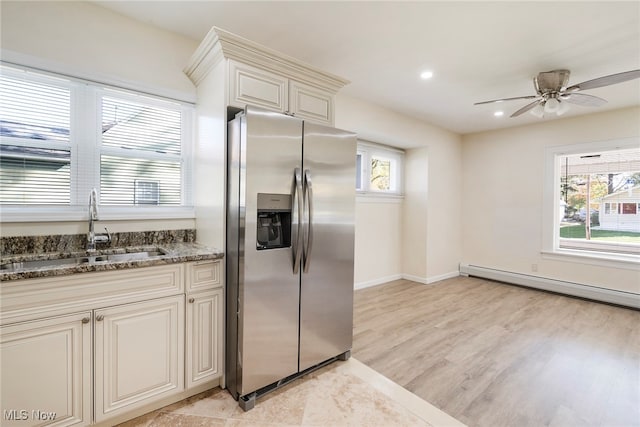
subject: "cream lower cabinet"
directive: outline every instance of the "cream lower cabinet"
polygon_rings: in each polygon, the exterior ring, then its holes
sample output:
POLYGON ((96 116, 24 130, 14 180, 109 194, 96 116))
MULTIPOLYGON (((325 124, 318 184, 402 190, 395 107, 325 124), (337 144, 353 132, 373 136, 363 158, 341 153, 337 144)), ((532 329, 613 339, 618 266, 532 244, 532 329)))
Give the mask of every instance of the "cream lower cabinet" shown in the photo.
POLYGON ((64 426, 83 426, 91 424, 91 311, 8 325, 0 328, 1 341, 0 346, 2 385, 1 394, 2 426, 30 426, 41 425, 64 426))
POLYGON ((0 291, 0 371, 0 426, 85 426, 94 423, 108 424, 124 421, 132 414, 174 399, 178 400, 221 384, 223 368, 223 308, 222 269, 220 261, 208 260, 135 269, 3 282, 0 291), (185 308, 185 292, 189 302, 185 308))
POLYGON ((177 296, 95 310, 95 421, 99 422, 183 390, 184 384, 184 295, 177 296))
POLYGON ((221 262, 204 261, 187 264, 187 275, 186 342, 186 387, 191 388, 217 379, 222 376, 223 351, 223 292, 221 280, 221 262))
POLYGON ((187 359, 186 363, 187 375, 187 389, 221 376, 222 362, 222 324, 221 320, 222 312, 222 288, 206 292, 200 292, 189 297, 187 306, 186 347, 187 359))

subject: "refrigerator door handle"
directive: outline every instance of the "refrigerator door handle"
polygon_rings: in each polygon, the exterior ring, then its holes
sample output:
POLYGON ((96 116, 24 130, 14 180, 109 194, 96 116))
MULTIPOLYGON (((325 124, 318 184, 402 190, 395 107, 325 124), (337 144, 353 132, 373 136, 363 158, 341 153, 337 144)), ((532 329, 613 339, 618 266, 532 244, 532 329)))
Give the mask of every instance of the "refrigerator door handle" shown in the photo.
POLYGON ((309 269, 311 256, 311 252, 313 247, 313 192, 311 174, 309 169, 307 169, 304 174, 305 202, 305 208, 308 220, 307 223, 307 231, 306 242, 304 252, 304 273, 308 273, 309 269))
POLYGON ((302 244, 302 239, 303 203, 301 199, 303 186, 301 172, 300 168, 295 168, 294 173, 294 177, 295 181, 293 191, 293 202, 297 207, 297 233, 295 246, 292 244, 293 258, 293 274, 298 274, 300 267, 303 249, 302 244))

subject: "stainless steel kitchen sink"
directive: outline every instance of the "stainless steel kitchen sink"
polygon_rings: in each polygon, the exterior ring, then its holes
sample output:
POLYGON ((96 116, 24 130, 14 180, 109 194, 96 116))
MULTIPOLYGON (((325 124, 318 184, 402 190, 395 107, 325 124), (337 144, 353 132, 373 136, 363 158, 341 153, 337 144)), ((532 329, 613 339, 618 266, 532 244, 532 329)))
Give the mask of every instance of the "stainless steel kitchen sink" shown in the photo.
POLYGON ((9 262, 0 265, 0 271, 9 272, 25 269, 36 269, 49 267, 66 266, 74 266, 83 264, 116 262, 126 262, 144 260, 149 258, 161 256, 166 253, 158 249, 157 250, 112 254, 101 254, 89 256, 84 256, 65 258, 60 258, 37 260, 28 260, 16 262, 9 262))

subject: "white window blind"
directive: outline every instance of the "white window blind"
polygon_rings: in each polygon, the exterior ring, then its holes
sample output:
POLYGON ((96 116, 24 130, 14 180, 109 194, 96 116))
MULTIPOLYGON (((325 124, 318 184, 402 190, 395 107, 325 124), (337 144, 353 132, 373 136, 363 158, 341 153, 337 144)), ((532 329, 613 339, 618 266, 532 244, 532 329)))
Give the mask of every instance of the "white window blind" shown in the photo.
POLYGON ((68 81, 31 75, 25 72, 10 73, 3 69, 0 80, 0 204, 28 204, 32 205, 47 204, 69 204, 71 196, 71 154, 72 148, 70 143, 71 123, 71 89, 68 81))
MULTIPOLYGON (((182 149, 181 130, 181 113, 179 105, 161 107, 109 96, 102 96, 102 128, 100 170, 100 199, 102 205, 177 205, 181 204, 182 149), (155 182, 155 198, 139 198, 142 182, 155 182)), ((150 184, 144 186, 149 189, 150 184)))
POLYGON ((139 93, 106 87, 93 83, 1 64, 0 69, 0 201, 3 221, 81 219, 85 217, 88 194, 94 186, 99 192, 99 205, 106 206, 102 213, 113 218, 169 218, 192 217, 190 165, 193 111, 192 105, 139 93))

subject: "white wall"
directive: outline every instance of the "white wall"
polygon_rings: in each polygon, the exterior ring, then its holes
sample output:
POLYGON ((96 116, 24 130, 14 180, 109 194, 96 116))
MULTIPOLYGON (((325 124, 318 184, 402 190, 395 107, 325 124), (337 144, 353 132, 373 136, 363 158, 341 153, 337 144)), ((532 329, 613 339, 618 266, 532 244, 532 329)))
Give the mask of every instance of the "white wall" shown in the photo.
POLYGON ((339 94, 336 100, 336 127, 353 131, 366 140, 406 148, 405 195, 403 203, 392 208, 381 203, 357 203, 356 218, 356 263, 355 268, 356 286, 379 283, 387 278, 405 277, 425 283, 457 275, 461 251, 460 217, 461 201, 459 190, 461 183, 461 140, 459 135, 453 133, 379 106, 339 94), (375 233, 380 241, 387 242, 387 247, 381 253, 378 247, 366 244, 371 241, 369 233, 375 233), (401 218, 401 228, 394 222, 395 218, 401 218), (400 248, 399 259, 395 248, 400 248))
POLYGON ((396 199, 382 201, 378 198, 358 196, 356 200, 355 223, 356 230, 355 237, 355 263, 354 280, 357 288, 365 287, 383 283, 401 278, 402 266, 402 227, 403 201, 396 199))
POLYGON ((149 91, 153 93, 191 102, 195 101, 195 88, 182 70, 199 43, 185 37, 156 28, 87 2, 79 1, 4 1, 0 2, 1 12, 1 32, 2 60, 19 60, 23 65, 44 66, 50 71, 70 73, 77 77, 90 78, 149 91))
MULTIPOLYGON (((30 66, 139 90, 192 102, 196 100, 196 90, 182 70, 197 47, 198 42, 144 24, 87 2, 55 2, 1 1, 1 49, 2 59, 30 66)), ((2 223, 2 236, 85 233, 87 229, 86 221, 58 221, 43 223, 2 223)), ((101 221, 101 226, 107 226, 111 232, 140 231, 195 228, 194 219, 134 221, 101 221)))
POLYGON ((640 293, 640 273, 637 268, 625 268, 580 262, 573 258, 561 259, 542 256, 542 218, 544 171, 544 151, 546 147, 640 136, 640 108, 625 109, 545 122, 537 124, 469 135, 462 137, 462 202, 463 221, 461 225, 464 237, 462 263, 469 264, 629 292, 640 293), (532 271, 532 264, 537 264, 537 272, 532 271))

